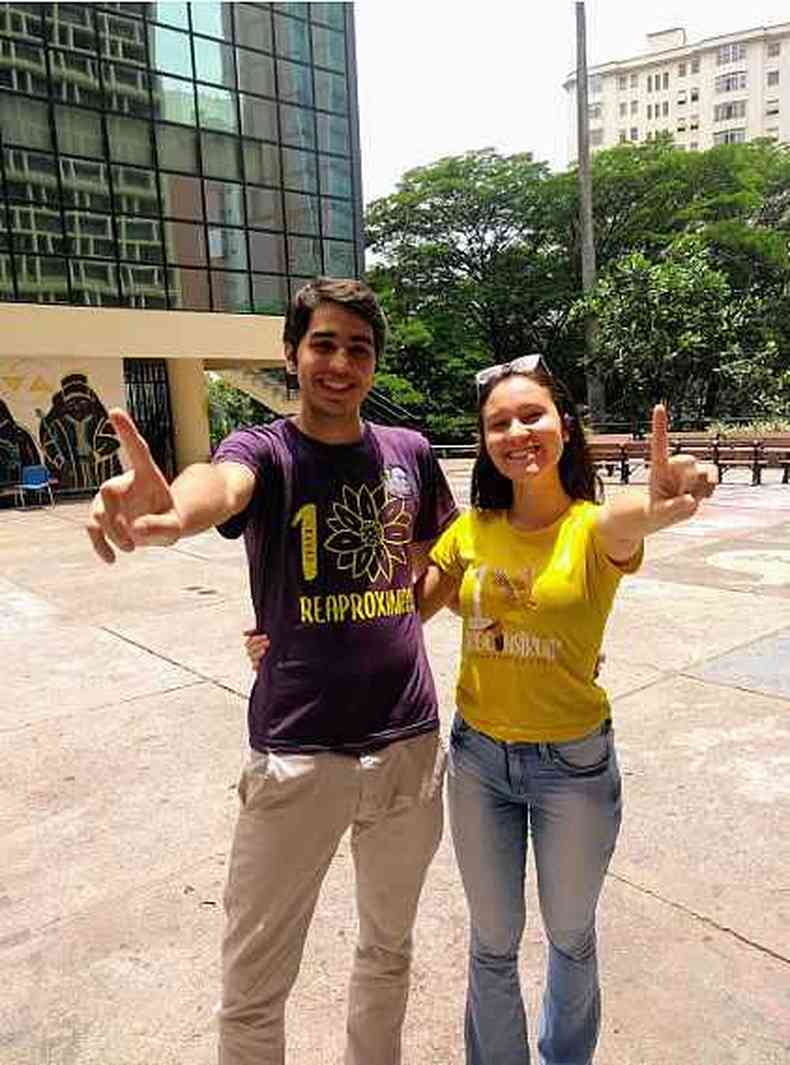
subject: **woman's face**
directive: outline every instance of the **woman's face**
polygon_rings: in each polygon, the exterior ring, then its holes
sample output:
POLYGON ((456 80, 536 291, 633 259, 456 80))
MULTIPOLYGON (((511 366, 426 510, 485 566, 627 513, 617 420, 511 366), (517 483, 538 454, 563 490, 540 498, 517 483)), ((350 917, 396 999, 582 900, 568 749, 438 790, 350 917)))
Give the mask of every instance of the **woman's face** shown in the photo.
POLYGON ((568 433, 561 416, 548 389, 526 376, 515 374, 504 378, 489 393, 482 410, 482 423, 486 448, 497 471, 513 482, 534 479, 549 470, 556 471, 568 433))

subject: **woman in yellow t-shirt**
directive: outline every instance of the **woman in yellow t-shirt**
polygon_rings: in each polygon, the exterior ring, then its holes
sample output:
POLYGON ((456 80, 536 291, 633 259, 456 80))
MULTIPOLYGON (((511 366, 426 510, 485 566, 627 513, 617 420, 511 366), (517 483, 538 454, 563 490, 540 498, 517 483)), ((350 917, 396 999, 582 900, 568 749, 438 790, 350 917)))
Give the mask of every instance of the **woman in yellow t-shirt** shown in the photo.
POLYGON ((525 922, 524 886, 528 839, 534 848, 540 906, 548 941, 548 965, 538 1044, 541 1065, 590 1065, 601 1021, 595 923, 597 901, 621 822, 621 790, 607 695, 595 680, 603 632, 621 576, 639 568, 644 536, 692 516, 713 485, 691 457, 668 457, 666 411, 660 406, 654 410, 649 493, 624 494, 598 506, 598 483, 575 408, 567 388, 549 373, 539 356, 528 356, 477 374, 480 445, 472 480, 472 508, 443 533, 431 552, 431 564, 417 586, 423 620, 457 597, 463 619, 462 654, 448 768, 448 795, 453 842, 470 911, 471 934, 465 1032, 467 1065, 524 1065, 529 1059, 526 1022, 518 975, 518 953, 525 922))

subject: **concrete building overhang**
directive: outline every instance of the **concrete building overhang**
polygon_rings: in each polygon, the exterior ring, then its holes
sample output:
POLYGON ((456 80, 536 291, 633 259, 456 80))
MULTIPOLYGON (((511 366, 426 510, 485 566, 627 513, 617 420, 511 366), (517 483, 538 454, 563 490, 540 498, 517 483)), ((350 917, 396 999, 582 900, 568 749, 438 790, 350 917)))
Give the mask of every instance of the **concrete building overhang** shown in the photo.
POLYGON ((88 308, 3 302, 0 306, 0 355, 43 359, 77 357, 88 359, 155 358, 201 360, 209 368, 248 365, 279 367, 283 365, 282 342, 283 318, 278 316, 109 308, 88 308))

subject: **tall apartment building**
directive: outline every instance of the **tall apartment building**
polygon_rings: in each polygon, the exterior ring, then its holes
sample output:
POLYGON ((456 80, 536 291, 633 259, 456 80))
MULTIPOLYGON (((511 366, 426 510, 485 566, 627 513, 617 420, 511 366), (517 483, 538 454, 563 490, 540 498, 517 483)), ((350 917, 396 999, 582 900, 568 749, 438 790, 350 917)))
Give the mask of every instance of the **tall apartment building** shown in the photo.
POLYGON ((93 3, 1 3, 0 15, 0 485, 38 453, 63 488, 86 489, 117 466, 118 443, 105 415, 108 406, 126 406, 138 418, 159 460, 173 472, 209 454, 204 368, 238 376, 256 368, 282 368, 281 318, 291 293, 314 275, 355 276, 362 271, 361 189, 352 4, 348 3, 99 2, 93 3))
MULTIPOLYGON (((790 21, 774 26, 757 28, 687 44, 684 28, 647 35, 648 52, 641 55, 588 68, 588 99, 590 118, 590 142, 592 151, 626 142, 644 142, 669 131, 678 147, 700 151, 718 144, 747 141, 762 137, 790 142, 790 21)), ((577 158, 576 79, 575 72, 564 83, 569 105, 569 161, 577 158)))

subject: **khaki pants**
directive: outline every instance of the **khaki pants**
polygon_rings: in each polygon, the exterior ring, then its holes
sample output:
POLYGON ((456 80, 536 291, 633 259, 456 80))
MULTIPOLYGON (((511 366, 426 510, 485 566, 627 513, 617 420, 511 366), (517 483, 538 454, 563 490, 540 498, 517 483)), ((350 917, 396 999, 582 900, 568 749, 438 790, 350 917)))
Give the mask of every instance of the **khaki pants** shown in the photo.
POLYGON ((394 743, 383 750, 357 757, 327 753, 301 755, 254 752, 239 781, 241 807, 232 847, 225 898, 226 928, 222 946, 223 996, 220 1012, 220 1065, 283 1065, 285 1052, 284 1015, 286 999, 297 976, 306 936, 323 879, 343 834, 350 825, 360 931, 349 989, 346 1065, 400 1065, 401 1030, 407 1001, 413 928, 418 900, 430 860, 438 847, 443 825, 442 786, 444 754, 437 731, 394 743))

